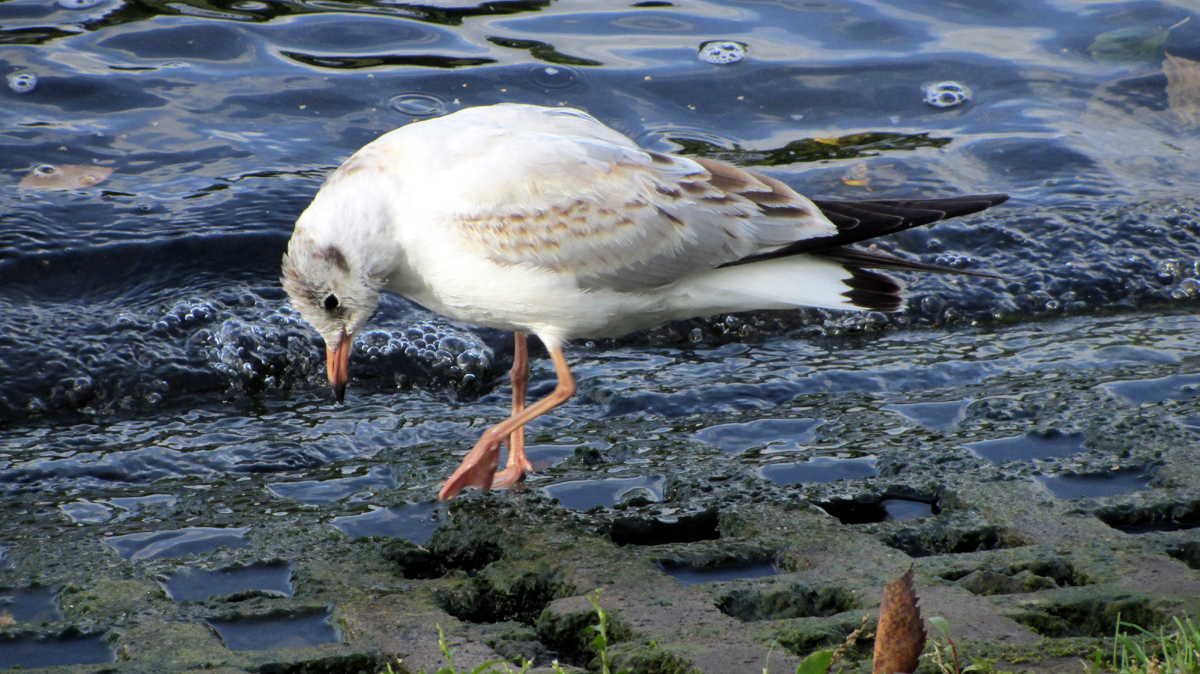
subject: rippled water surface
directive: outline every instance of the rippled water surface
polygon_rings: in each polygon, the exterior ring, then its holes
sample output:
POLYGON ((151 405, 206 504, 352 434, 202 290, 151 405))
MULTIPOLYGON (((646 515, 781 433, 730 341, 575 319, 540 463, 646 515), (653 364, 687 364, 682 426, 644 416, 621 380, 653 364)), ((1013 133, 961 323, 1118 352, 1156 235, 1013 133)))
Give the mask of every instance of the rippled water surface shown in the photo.
MULTIPOLYGON (((388 298, 353 352, 347 405, 334 405, 324 380, 323 345, 285 301, 278 268, 292 225, 327 173, 361 145, 400 125, 473 106, 509 101, 581 107, 648 148, 710 156, 770 173, 803 193, 828 199, 936 197, 972 192, 1009 192, 1011 202, 979 215, 893 236, 878 245, 932 263, 1001 273, 1005 280, 912 276, 909 309, 895 316, 832 314, 818 310, 720 316, 615 340, 574 345, 567 352, 580 381, 580 396, 530 428, 540 471, 529 480, 578 508, 664 498, 663 475, 687 476, 691 465, 794 483, 810 468, 869 462, 871 471, 832 470, 828 479, 856 479, 872 471, 887 450, 855 435, 856 413, 893 409, 870 432, 966 434, 950 446, 1023 436, 1021 398, 989 398, 989 386, 1025 376, 1070 379, 1136 401, 1181 405, 1180 415, 1198 413, 1190 387, 1200 369, 1200 15, 1184 2, 817 1, 622 3, 525 0, 487 2, 10 0, 0 3, 0 494, 25 527, 141 522, 109 542, 122 556, 161 554, 215 536, 238 537, 247 518, 304 511, 353 532, 420 538, 433 528, 426 503, 485 426, 506 415, 511 344, 505 335, 451 322, 399 298, 388 298), (175 501, 218 486, 232 495, 185 522, 175 501), (951 82, 964 100, 927 99, 929 88, 951 82), (1017 425, 993 430, 976 422, 1002 418, 1017 425)), ((531 387, 534 397, 553 388, 553 370, 537 361, 531 387)), ((0 530, 0 552, 22 540, 16 528, 0 530)))

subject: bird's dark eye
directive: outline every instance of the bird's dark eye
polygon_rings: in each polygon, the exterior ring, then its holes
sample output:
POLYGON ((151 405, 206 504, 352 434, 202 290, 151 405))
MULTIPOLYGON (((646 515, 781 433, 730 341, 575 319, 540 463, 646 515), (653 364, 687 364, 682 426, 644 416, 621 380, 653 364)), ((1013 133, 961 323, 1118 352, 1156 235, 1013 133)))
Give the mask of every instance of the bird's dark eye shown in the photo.
POLYGON ((339 305, 339 301, 335 294, 330 294, 325 298, 324 305, 326 310, 331 311, 335 310, 339 305))

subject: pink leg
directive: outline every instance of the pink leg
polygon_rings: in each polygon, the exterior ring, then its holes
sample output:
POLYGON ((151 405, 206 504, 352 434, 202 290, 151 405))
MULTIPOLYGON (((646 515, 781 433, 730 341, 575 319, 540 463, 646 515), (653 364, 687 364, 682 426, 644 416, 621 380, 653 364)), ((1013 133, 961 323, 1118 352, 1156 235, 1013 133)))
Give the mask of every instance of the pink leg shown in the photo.
MULTIPOLYGON (((510 375, 512 390, 512 416, 518 416, 525 408, 527 386, 529 375, 529 364, 526 335, 517 331, 514 335, 514 360, 510 375)), ((512 432, 509 437, 509 455, 506 469, 495 474, 493 479, 492 488, 504 488, 510 486, 522 480, 526 471, 532 470, 532 466, 526 457, 524 449, 525 429, 523 425, 512 432)))
MULTIPOLYGON (((462 463, 443 486, 439 494, 439 500, 452 499, 468 486, 473 486, 485 492, 490 489, 496 476, 495 471, 499 462, 499 447, 504 439, 533 419, 565 402, 573 395, 577 386, 562 351, 558 347, 550 347, 549 351, 559 380, 555 390, 547 396, 487 430, 464 459, 462 463)), ((510 456, 510 469, 522 475, 527 468, 514 464, 510 456)), ((525 462, 523 444, 520 460, 525 462)))

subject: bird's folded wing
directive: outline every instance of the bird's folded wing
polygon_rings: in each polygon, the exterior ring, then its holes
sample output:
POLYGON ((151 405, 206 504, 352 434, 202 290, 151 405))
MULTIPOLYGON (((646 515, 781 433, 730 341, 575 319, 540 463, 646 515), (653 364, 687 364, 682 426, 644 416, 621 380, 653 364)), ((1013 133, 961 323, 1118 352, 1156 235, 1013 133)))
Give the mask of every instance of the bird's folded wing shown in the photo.
POLYGON ((501 168, 485 182, 487 191, 462 195, 449 221, 465 242, 498 263, 537 266, 574 276, 581 287, 629 291, 654 288, 804 239, 837 235, 837 230, 814 204, 777 180, 704 159, 690 159, 644 151, 593 121, 605 133, 587 134, 586 115, 570 118, 574 135, 518 129, 495 134, 466 170, 475 172, 490 164, 501 168))

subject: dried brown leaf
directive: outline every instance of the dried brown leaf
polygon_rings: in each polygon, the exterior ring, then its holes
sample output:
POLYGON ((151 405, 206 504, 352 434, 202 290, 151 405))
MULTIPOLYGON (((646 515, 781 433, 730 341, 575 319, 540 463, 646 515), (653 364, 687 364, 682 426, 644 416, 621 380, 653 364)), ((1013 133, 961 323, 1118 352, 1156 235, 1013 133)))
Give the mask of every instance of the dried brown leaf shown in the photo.
POLYGON ((63 165, 57 166, 45 164, 36 167, 20 181, 19 188, 51 191, 77 189, 91 186, 103 181, 113 172, 113 168, 102 166, 72 165, 63 165))
POLYGON ((1167 54, 1163 64, 1163 69, 1168 81, 1167 92, 1170 110, 1178 116, 1185 126, 1194 127, 1200 126, 1200 62, 1167 54))
POLYGON ((913 568, 885 587, 880 610, 880 616, 875 641, 873 674, 913 673, 917 666, 919 657, 924 648, 926 635, 913 582, 913 568))

